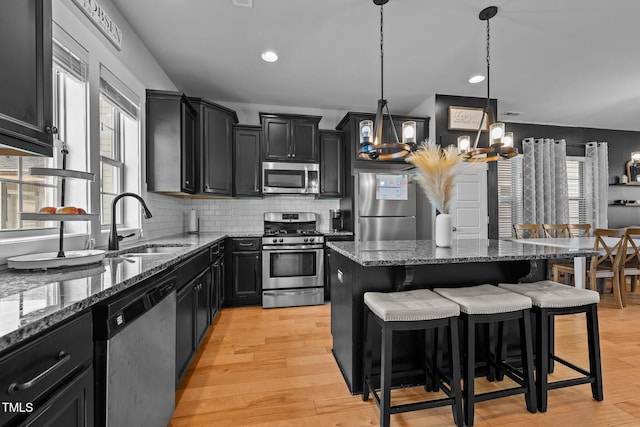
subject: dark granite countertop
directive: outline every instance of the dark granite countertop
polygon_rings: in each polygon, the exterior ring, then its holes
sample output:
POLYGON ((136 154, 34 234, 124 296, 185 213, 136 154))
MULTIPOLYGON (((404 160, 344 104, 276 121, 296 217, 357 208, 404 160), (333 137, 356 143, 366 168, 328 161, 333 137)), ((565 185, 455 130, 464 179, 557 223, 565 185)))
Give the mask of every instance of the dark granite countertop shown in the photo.
POLYGON ((596 253, 591 250, 577 250, 535 245, 526 245, 512 241, 483 239, 463 239, 454 242, 451 248, 444 248, 436 247, 435 242, 430 240, 406 241, 341 242, 327 242, 328 247, 363 266, 392 266, 438 264, 488 262, 526 260, 570 258, 584 256, 591 256, 596 253))
POLYGON ((121 250, 115 254, 124 254, 133 247, 160 245, 179 246, 175 252, 149 255, 120 257, 109 254, 101 263, 62 269, 52 269, 44 271, 0 269, 0 352, 60 322, 117 293, 134 286, 142 280, 186 259, 227 236, 219 233, 201 233, 178 235, 155 239, 138 241, 127 246, 121 244, 121 250))

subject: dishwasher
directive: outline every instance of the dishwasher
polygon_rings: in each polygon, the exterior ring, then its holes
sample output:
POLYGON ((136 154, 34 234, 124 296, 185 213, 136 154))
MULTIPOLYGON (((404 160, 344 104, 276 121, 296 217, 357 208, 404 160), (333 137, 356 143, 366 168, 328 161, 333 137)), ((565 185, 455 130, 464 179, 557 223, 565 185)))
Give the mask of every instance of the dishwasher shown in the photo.
POLYGON ((167 426, 175 408, 176 297, 175 276, 159 278, 150 278, 135 286, 135 290, 101 303, 94 307, 94 341, 96 426, 118 427, 167 426))

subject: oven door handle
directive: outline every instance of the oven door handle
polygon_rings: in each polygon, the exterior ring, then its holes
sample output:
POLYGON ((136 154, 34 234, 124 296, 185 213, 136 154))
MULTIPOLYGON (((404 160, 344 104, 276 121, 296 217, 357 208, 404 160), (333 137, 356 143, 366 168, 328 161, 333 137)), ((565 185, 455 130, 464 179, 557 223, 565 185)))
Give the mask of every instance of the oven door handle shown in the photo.
POLYGON ((309 250, 311 249, 316 250, 323 249, 323 245, 282 245, 278 246, 270 245, 264 245, 262 250, 275 252, 279 251, 288 250, 309 250))

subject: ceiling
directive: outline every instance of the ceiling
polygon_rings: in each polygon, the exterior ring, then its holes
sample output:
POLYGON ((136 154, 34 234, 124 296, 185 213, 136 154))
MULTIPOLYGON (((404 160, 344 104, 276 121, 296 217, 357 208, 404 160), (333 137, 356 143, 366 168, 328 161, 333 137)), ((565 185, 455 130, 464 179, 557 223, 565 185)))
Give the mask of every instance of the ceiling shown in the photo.
MULTIPOLYGON (((486 72, 486 23, 478 19, 478 12, 488 5, 498 6, 498 15, 491 20, 491 97, 498 99, 501 118, 512 121, 640 131, 640 66, 638 22, 640 18, 640 0, 391 0, 384 8, 384 92, 392 114, 408 114, 434 94, 486 97, 486 81, 475 85, 467 83, 470 76, 486 72), (522 114, 505 118, 503 114, 508 111, 522 114)), ((374 112, 380 93, 379 8, 370 0, 253 0, 253 8, 234 6, 230 0, 112 0, 178 88, 188 94, 217 101, 374 112), (268 49, 275 50, 281 59, 271 64, 262 61, 259 54, 268 49)))

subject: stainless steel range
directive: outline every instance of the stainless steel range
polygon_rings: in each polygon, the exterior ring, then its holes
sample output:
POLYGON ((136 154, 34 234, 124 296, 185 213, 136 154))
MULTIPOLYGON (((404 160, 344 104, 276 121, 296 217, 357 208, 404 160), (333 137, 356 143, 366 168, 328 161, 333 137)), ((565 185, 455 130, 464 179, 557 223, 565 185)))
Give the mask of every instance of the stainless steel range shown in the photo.
POLYGON ((316 214, 307 212, 298 212, 294 213, 264 213, 264 236, 262 240, 262 286, 263 290, 262 303, 264 308, 316 305, 324 304, 324 236, 316 230, 316 214))

